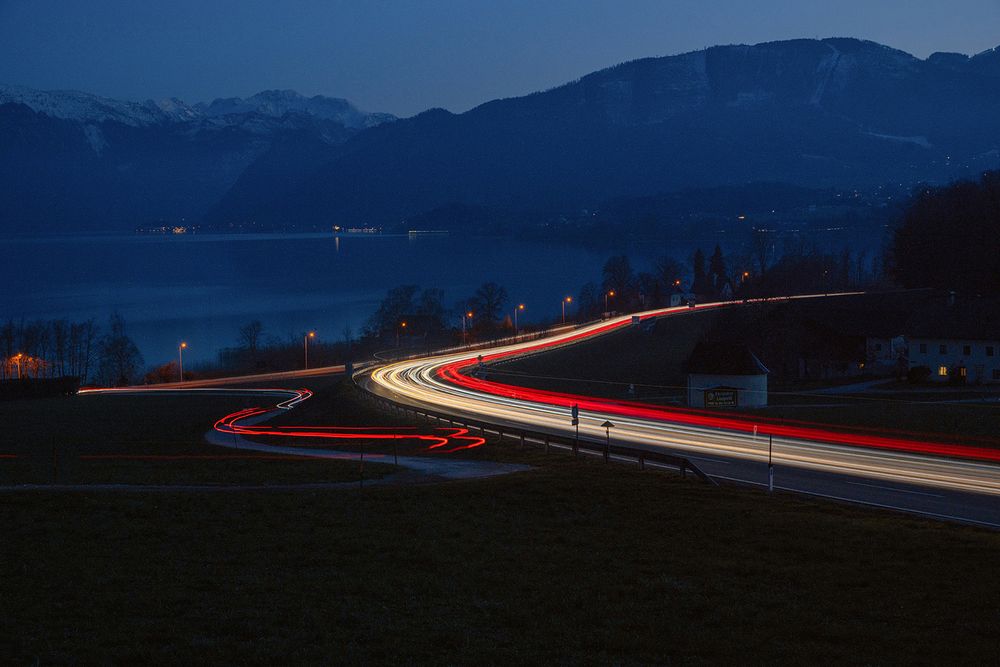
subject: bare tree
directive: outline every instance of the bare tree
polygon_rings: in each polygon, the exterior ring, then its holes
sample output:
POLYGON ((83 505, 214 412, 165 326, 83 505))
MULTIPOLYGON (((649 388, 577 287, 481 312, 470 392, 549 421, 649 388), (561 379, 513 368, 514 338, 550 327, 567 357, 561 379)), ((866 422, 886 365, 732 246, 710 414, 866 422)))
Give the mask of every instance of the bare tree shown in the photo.
POLYGON ((667 256, 663 256, 655 263, 655 274, 657 278, 663 286, 665 293, 670 293, 671 290, 680 288, 684 272, 683 266, 677 261, 671 257, 667 256))
POLYGON ((257 320, 253 320, 239 329, 239 339, 241 347, 246 349, 253 365, 256 366, 258 361, 261 337, 263 329, 261 322, 257 320))
POLYGON ((505 288, 494 282, 488 282, 481 285, 476 291, 471 301, 474 305, 475 315, 477 321, 486 323, 491 327, 501 319, 503 308, 509 297, 505 288))
POLYGON ((774 244, 769 232, 760 229, 754 228, 751 234, 751 245, 752 253, 758 265, 758 269, 761 274, 765 273, 773 260, 775 251, 774 244))
POLYGON ((109 333, 102 338, 100 344, 100 357, 101 377, 105 384, 119 386, 126 385, 134 381, 143 363, 142 357, 136 345, 126 333, 125 319, 120 314, 116 313, 111 316, 109 324, 109 333))

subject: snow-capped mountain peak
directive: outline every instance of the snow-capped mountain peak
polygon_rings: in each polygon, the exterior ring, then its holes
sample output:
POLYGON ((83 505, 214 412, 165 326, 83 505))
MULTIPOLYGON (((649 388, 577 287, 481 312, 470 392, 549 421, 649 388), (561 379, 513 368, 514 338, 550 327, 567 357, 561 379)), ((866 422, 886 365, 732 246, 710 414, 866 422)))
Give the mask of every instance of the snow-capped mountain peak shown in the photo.
POLYGON ((41 91, 25 87, 0 84, 0 104, 19 103, 52 117, 89 123, 112 122, 139 127, 148 125, 206 120, 225 122, 226 117, 237 116, 241 117, 256 115, 278 119, 289 113, 297 113, 325 120, 333 120, 351 129, 359 129, 396 119, 388 114, 374 114, 361 111, 345 99, 319 96, 309 98, 291 90, 266 90, 247 98, 219 98, 208 104, 190 105, 176 98, 138 102, 119 100, 76 91, 41 91))
POLYGON ((0 104, 9 103, 19 103, 29 107, 35 111, 57 118, 89 122, 98 122, 111 121, 133 126, 142 126, 163 122, 169 119, 165 113, 154 105, 112 99, 77 91, 58 90, 54 91, 41 91, 20 86, 0 85, 0 104))

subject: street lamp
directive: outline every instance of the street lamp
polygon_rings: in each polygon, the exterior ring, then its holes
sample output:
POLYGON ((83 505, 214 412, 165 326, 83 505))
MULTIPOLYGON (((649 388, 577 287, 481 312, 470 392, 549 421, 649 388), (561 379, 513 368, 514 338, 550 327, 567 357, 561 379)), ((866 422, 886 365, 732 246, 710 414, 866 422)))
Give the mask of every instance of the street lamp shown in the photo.
POLYGON ((310 339, 315 338, 315 331, 311 331, 304 335, 304 368, 308 371, 308 344, 310 339))
POLYGON ((516 337, 518 333, 518 311, 522 311, 525 309, 525 305, 522 303, 517 306, 514 310, 513 315, 514 313, 514 333, 516 337))
POLYGON ((608 301, 609 297, 614 297, 616 293, 615 294, 615 290, 612 289, 605 293, 605 312, 607 313, 609 310, 609 306, 608 301))
POLYGON ((562 307, 562 323, 565 324, 566 320, 566 314, 565 310, 566 304, 572 302, 572 297, 568 296, 563 299, 561 303, 562 307))
POLYGON ((182 383, 184 379, 183 370, 183 350, 187 347, 187 343, 182 341, 178 346, 179 364, 179 372, 180 380, 182 383))
POLYGON ((399 326, 396 332, 396 347, 398 348, 400 345, 400 332, 407 327, 407 321, 401 321, 399 326))
POLYGON ((17 378, 19 381, 22 377, 21 361, 24 353, 19 353, 13 358, 16 362, 17 366, 17 378))
POLYGON ((466 342, 466 323, 468 319, 471 323, 471 320, 474 314, 472 311, 468 311, 462 314, 462 341, 464 345, 466 342))

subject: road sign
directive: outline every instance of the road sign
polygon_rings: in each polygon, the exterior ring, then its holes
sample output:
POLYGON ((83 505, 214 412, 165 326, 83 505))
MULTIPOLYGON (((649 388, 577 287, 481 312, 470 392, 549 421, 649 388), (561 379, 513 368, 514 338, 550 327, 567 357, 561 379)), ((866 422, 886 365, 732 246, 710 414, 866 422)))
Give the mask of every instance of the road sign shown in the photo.
POLYGON ((571 406, 571 416, 574 421, 579 419, 579 409, 578 405, 575 404, 571 406))
POLYGON ((578 418, 575 418, 571 419, 571 425, 576 426, 580 425, 579 424, 579 420, 578 418))
POLYGON ((606 429, 606 444, 604 454, 605 463, 610 460, 610 429, 615 425, 608 420, 604 422, 601 426, 606 429))

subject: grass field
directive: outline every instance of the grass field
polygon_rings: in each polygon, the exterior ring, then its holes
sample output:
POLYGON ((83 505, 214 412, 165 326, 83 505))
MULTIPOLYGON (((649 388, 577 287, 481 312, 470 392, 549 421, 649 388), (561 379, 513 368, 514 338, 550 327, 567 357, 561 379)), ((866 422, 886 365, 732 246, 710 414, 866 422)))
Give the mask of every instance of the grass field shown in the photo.
MULTIPOLYGON (((1000 534, 895 515, 734 488, 712 487, 666 474, 491 443, 468 456, 529 463, 531 472, 477 481, 297 492, 19 493, 0 496, 0 569, 0 662, 364 662, 506 663, 510 662, 713 663, 725 662, 992 663, 1000 656, 1000 577, 995 573, 1000 534)), ((329 386, 283 419, 311 423, 323 418, 370 424, 381 417, 338 386, 329 386)), ((124 435, 147 416, 134 403, 114 427, 124 435)), ((153 428, 149 446, 169 449, 187 441, 180 434, 161 440, 153 428)))
MULTIPOLYGON (((263 484, 352 481, 358 478, 357 464, 343 461, 314 459, 261 460, 260 453, 235 451, 206 444, 204 435, 218 418, 259 401, 256 397, 170 394, 156 395, 101 394, 7 402, 1 404, 5 426, 0 435, 0 485, 32 483, 89 484, 263 484), (2 458, 11 454, 18 458, 2 458)), ((394 470, 392 466, 368 463, 364 468, 367 477, 379 477, 394 470)))
POLYGON ((159 494, 149 497, 95 493, 4 496, 0 517, 7 528, 0 585, 0 653, 17 662, 249 661, 380 662, 719 662, 770 661, 880 663, 994 662, 1000 650, 1000 582, 995 572, 1000 535, 969 529, 738 490, 711 488, 662 474, 530 454, 536 471, 494 480, 317 493, 159 494))

